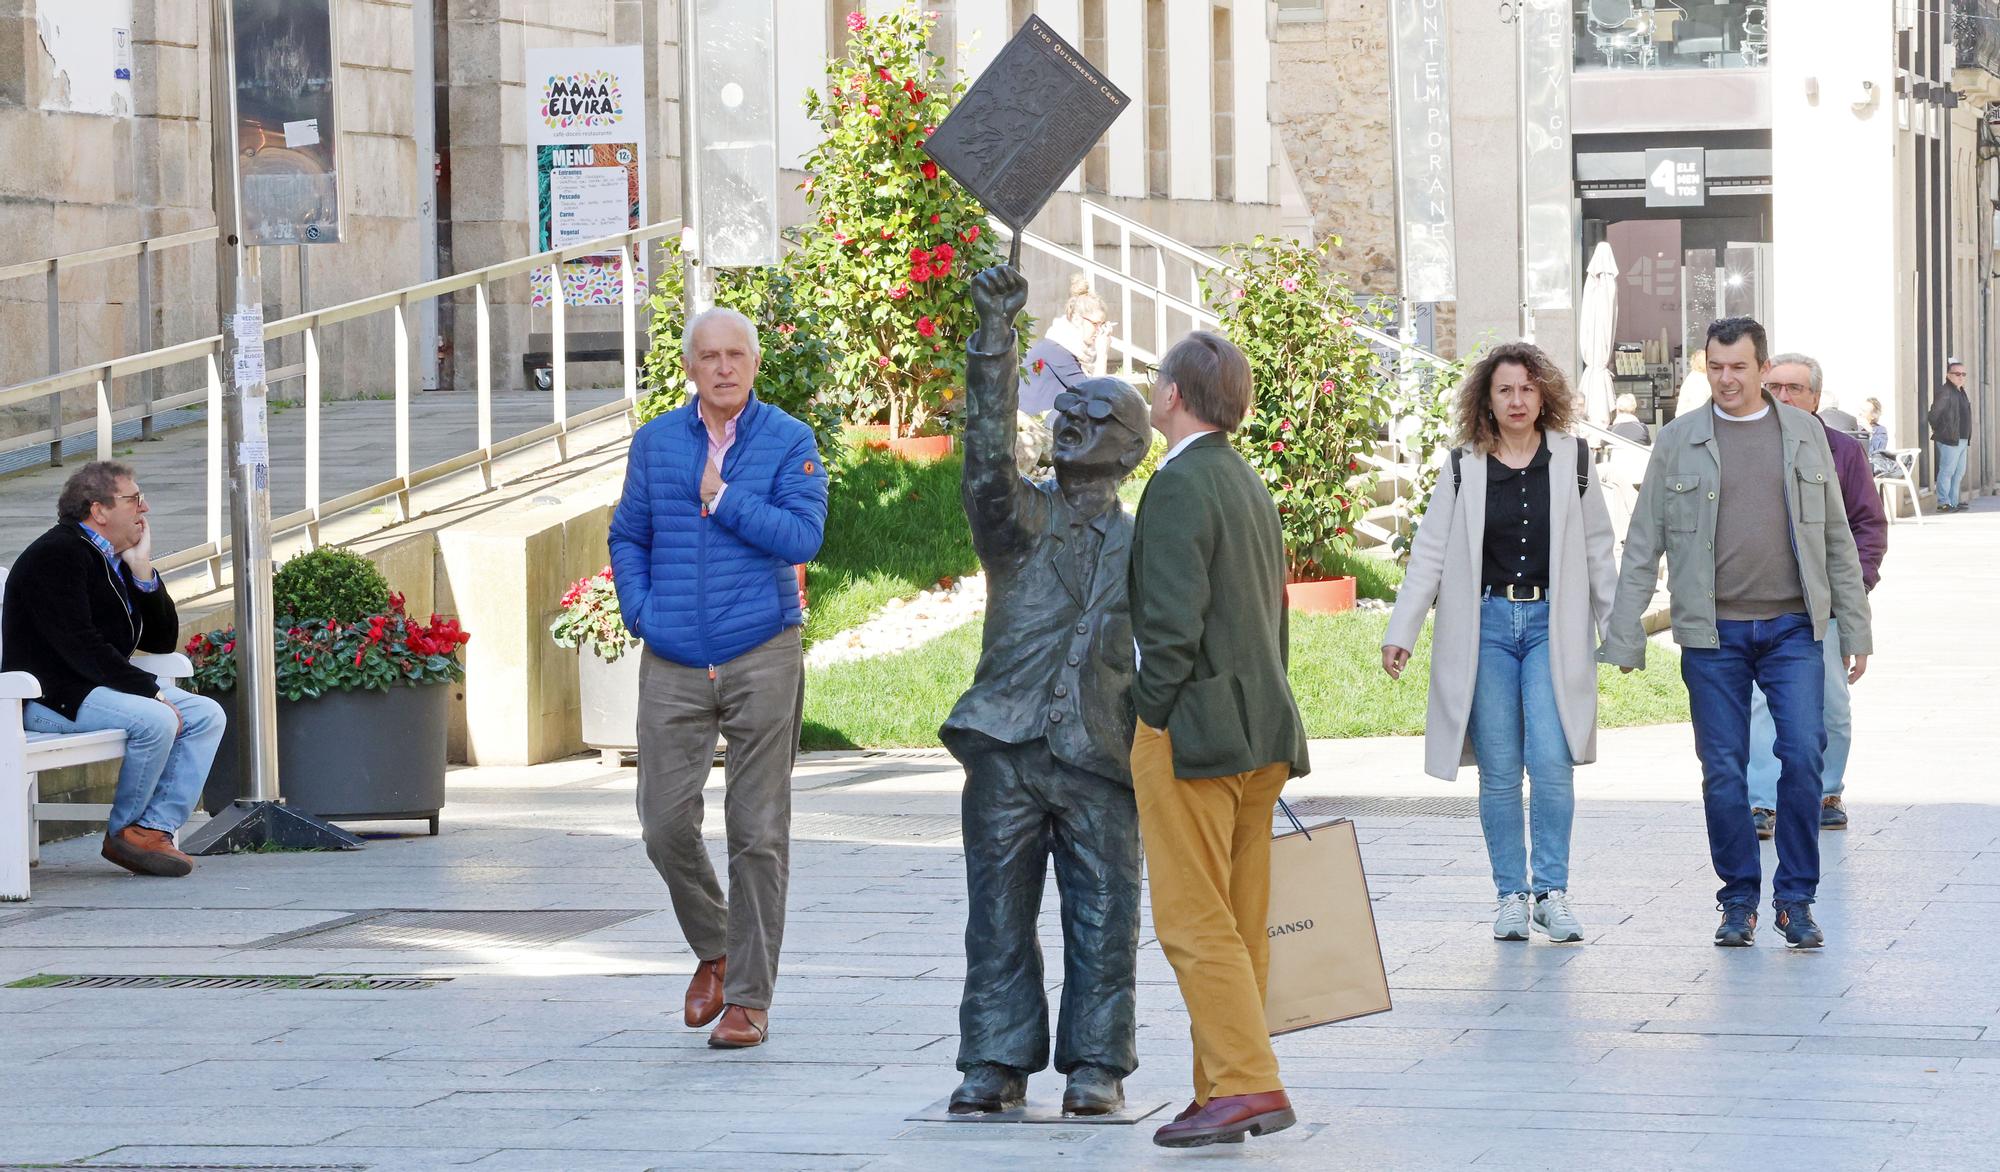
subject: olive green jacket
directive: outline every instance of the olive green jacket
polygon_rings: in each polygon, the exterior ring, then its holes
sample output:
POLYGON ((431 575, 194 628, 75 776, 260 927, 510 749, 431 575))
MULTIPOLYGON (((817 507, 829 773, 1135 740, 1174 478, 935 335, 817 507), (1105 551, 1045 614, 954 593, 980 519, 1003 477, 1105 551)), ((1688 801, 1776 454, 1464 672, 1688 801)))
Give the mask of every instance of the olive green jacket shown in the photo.
POLYGON ((1307 738, 1287 680, 1288 624, 1285 596, 1285 548, 1277 510, 1264 484, 1220 432, 1196 438, 1151 479, 1139 506, 1130 558, 1131 623, 1141 657, 1132 690, 1139 719, 1171 737, 1176 777, 1188 779, 1230 776, 1285 761, 1295 778, 1309 772, 1307 738))
MULTIPOLYGON (((1666 555, 1674 641, 1683 647, 1712 648, 1720 644, 1716 622, 1714 541, 1720 481, 1713 408, 1707 404, 1668 423, 1658 434, 1626 535, 1621 573, 1613 610, 1598 657, 1601 662, 1643 669, 1646 650, 1641 618, 1654 593, 1660 556, 1666 555)), ((1791 538, 1815 639, 1824 639, 1828 618, 1837 619, 1842 655, 1868 654, 1872 648, 1869 602, 1856 546, 1824 428, 1814 416, 1774 400, 1764 396, 1778 414, 1791 538)))

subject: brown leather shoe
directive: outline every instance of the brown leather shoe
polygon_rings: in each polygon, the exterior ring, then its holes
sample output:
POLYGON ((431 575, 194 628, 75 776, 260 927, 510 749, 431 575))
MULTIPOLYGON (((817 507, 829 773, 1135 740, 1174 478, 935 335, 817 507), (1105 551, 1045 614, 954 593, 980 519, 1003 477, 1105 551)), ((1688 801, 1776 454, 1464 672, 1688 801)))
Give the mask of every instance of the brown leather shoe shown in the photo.
POLYGON ((684 1021, 691 1029, 707 1026, 721 1014, 724 1006, 723 987, 727 957, 718 957, 712 961, 700 961, 688 987, 684 1004, 684 1021))
MULTIPOLYGON (((1192 1099, 1189 1104, 1178 1114, 1174 1118, 1173 1122, 1178 1123, 1188 1120, 1199 1112, 1204 1104, 1192 1099)), ((1219 1137, 1213 1142, 1222 1143, 1244 1143, 1244 1134, 1238 1133, 1219 1137)))
POLYGON ((1175 1148, 1198 1147, 1220 1142, 1237 1142, 1247 1135, 1263 1135, 1293 1126, 1296 1118, 1285 1092, 1280 1090, 1252 1095, 1215 1097, 1191 1114, 1186 1113, 1157 1130, 1152 1141, 1159 1146, 1175 1148))
POLYGON ((708 1042, 709 1047, 724 1049, 749 1048, 762 1044, 768 1036, 768 1011, 731 1004, 726 1006, 720 1020, 711 1033, 708 1042))
POLYGON ((170 838, 161 832, 130 824, 115 833, 107 833, 101 852, 104 858, 136 874, 166 877, 184 877, 194 869, 191 858, 173 847, 170 838))

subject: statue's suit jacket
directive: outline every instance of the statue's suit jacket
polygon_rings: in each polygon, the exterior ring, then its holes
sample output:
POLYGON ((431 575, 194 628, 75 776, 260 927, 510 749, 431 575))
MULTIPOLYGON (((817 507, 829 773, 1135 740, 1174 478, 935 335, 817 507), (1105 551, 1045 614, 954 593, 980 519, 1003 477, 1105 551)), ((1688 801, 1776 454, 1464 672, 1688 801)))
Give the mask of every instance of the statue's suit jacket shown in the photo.
POLYGON ((1127 574, 1133 519, 1119 507, 1087 520, 1074 511, 1053 481, 1033 483, 1020 475, 1014 459, 1018 354, 1011 345, 1001 353, 987 355, 969 346, 963 498, 976 549, 989 578, 982 651, 973 682, 942 726, 941 738, 962 759, 976 746, 975 733, 1005 744, 1023 744, 1044 737, 1057 760, 1130 787, 1129 753, 1136 722, 1129 690, 1135 666, 1127 574), (1088 539, 1091 530, 1101 543, 1093 565, 1079 566, 1070 543, 1088 539))

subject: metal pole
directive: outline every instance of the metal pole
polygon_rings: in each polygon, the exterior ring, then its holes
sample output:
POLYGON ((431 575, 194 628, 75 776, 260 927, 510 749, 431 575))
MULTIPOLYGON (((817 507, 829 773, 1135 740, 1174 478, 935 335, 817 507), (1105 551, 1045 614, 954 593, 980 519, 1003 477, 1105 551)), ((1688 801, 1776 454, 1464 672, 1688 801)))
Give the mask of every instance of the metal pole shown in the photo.
POLYGON ((235 93, 233 0, 211 0, 211 102, 214 199, 217 223, 217 307, 224 349, 222 367, 229 430, 222 455, 229 469, 232 573, 239 666, 236 713, 245 797, 260 802, 277 800, 280 795, 276 749, 275 658, 271 572, 268 453, 246 464, 245 457, 259 457, 251 441, 263 441, 266 434, 266 388, 263 359, 261 267, 257 249, 242 242, 235 93))
POLYGON ((1516 32, 1517 67, 1517 160, 1518 244, 1517 260, 1519 300, 1519 328, 1521 340, 1532 343, 1534 338, 1534 317, 1530 302, 1529 253, 1528 106, 1527 38, 1528 14, 1526 0, 1521 0, 1513 9, 1516 32))
POLYGON ((697 0, 680 0, 680 113, 682 240, 685 321, 713 305, 713 290, 709 271, 702 262, 699 245, 702 219, 699 209, 699 158, 696 101, 696 76, 697 0))

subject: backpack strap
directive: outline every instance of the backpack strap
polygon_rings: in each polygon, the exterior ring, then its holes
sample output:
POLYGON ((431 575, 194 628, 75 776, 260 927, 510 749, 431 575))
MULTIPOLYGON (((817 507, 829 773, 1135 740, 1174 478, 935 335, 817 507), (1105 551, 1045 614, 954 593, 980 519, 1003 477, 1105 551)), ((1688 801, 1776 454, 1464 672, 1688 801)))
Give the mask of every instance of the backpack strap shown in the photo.
POLYGON ((1455 494, 1459 491, 1461 484, 1461 467, 1462 449, 1454 447, 1449 454, 1450 471, 1455 494))
POLYGON ((1587 494, 1590 472, 1590 456, 1588 444, 1584 437, 1578 436, 1575 441, 1577 446, 1577 467, 1576 478, 1579 497, 1587 494))

